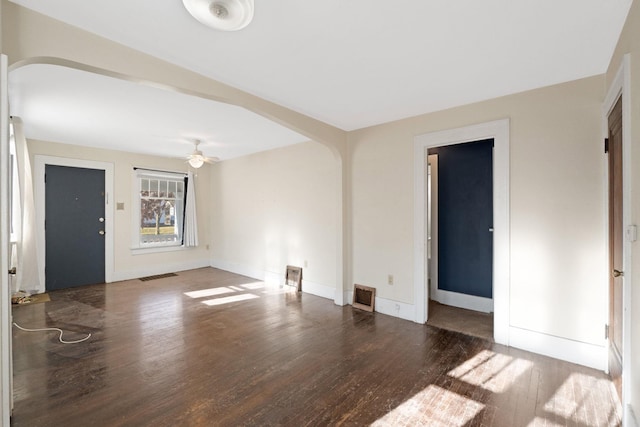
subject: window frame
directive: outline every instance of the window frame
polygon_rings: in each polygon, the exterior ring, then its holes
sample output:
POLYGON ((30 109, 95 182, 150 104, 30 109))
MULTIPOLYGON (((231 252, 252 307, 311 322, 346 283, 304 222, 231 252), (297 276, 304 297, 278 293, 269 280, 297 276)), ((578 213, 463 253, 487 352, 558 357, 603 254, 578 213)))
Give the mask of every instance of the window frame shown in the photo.
POLYGON ((187 174, 182 172, 160 171, 151 169, 139 168, 134 167, 132 177, 133 184, 132 199, 132 234, 131 249, 133 254, 175 251, 184 249, 184 214, 186 203, 187 179, 187 174), (141 185, 144 179, 149 179, 153 179, 173 181, 182 181, 183 187, 181 203, 182 203, 181 209, 175 211, 177 217, 179 211, 179 235, 177 241, 143 243, 141 237, 141 232, 140 228, 141 220, 141 206, 142 208, 141 185))

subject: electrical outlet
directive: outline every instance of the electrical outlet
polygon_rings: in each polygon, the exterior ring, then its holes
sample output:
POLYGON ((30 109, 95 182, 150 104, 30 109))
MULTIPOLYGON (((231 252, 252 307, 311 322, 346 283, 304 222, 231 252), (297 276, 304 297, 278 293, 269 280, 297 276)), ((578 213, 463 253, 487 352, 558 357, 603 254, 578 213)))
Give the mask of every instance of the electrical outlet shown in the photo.
POLYGON ((389 274, 388 277, 388 285, 393 285, 394 283, 394 278, 392 274, 389 274))

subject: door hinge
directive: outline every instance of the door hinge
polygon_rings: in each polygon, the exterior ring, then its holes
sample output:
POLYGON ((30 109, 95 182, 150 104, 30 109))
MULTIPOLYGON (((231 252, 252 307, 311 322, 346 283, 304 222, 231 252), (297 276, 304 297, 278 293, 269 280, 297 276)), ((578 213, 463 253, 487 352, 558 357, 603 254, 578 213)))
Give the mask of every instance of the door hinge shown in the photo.
POLYGON ((609 325, 607 324, 605 324, 605 339, 609 339, 609 325))
POLYGON ((605 138, 604 141, 604 152, 606 155, 609 151, 609 138, 605 138))

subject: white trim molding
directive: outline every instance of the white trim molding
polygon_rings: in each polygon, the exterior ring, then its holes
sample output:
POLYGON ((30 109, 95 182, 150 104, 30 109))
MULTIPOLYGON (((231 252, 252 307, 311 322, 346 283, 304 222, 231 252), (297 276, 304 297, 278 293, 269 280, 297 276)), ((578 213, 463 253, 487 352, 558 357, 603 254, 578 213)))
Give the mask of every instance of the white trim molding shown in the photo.
POLYGON ((510 260, 510 231, 509 186, 510 167, 509 158, 510 142, 509 138, 510 128, 509 118, 475 125, 414 136, 414 283, 415 313, 412 319, 418 323, 425 323, 428 317, 428 264, 426 260, 426 219, 427 205, 425 184, 427 179, 427 157, 429 148, 475 141, 492 138, 494 142, 494 171, 493 193, 494 229, 493 284, 494 319, 494 341, 500 344, 509 345, 510 260))
POLYGON ((510 327, 509 336, 511 346, 569 362, 578 364, 600 370, 604 369, 603 368, 602 352, 606 349, 601 345, 596 345, 584 342, 576 341, 515 327, 510 327))
POLYGON ((493 304, 493 299, 489 298, 481 297, 438 289, 435 289, 435 292, 431 294, 431 299, 443 304, 470 310, 478 311, 486 313, 490 313, 494 311, 493 304))
MULTIPOLYGON (((36 238, 38 250, 38 264, 40 277, 45 278, 45 191, 45 165, 52 165, 101 170, 105 171, 105 282, 109 283, 113 281, 114 271, 114 196, 114 165, 111 163, 77 159, 40 155, 35 155, 34 179, 36 210, 36 238)), ((42 281, 40 292, 45 292, 45 280, 42 281)))

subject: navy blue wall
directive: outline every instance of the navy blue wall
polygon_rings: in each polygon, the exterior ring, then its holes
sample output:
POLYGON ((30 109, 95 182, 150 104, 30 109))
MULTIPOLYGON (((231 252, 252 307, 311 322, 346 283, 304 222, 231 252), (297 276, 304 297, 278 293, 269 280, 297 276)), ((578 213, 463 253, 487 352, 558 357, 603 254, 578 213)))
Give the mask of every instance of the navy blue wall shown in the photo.
POLYGON ((493 180, 492 173, 493 139, 429 149, 429 154, 438 154, 438 288, 443 290, 488 298, 492 298, 492 272, 493 234, 489 229, 493 227, 493 180))

